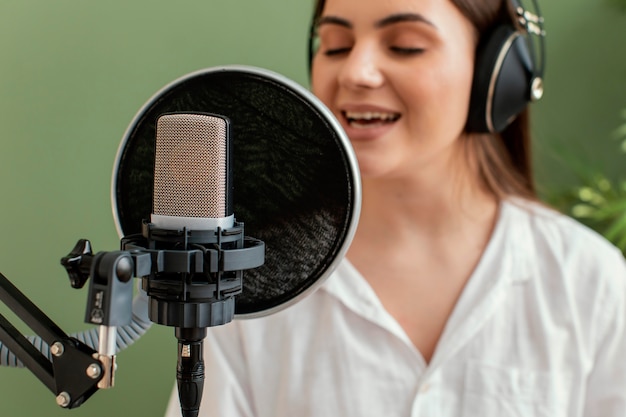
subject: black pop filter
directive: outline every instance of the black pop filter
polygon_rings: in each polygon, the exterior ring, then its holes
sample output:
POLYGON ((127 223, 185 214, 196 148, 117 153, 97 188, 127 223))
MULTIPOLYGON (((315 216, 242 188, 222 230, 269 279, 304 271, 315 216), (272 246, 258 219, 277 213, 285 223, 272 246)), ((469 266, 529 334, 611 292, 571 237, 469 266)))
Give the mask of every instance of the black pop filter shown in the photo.
POLYGON ((113 212, 119 234, 123 236, 141 233, 142 219, 149 219, 152 211, 156 120, 161 114, 175 112, 204 112, 222 115, 231 119, 234 165, 234 211, 237 221, 245 223, 245 234, 265 242, 265 265, 244 272, 243 293, 236 297, 235 315, 240 318, 255 317, 272 313, 294 303, 316 288, 331 272, 345 253, 355 231, 360 207, 361 188, 357 164, 350 144, 339 124, 327 108, 309 92, 297 84, 275 73, 262 69, 244 66, 228 66, 205 69, 185 76, 164 87, 148 101, 133 119, 120 144, 113 172, 112 188, 113 212))

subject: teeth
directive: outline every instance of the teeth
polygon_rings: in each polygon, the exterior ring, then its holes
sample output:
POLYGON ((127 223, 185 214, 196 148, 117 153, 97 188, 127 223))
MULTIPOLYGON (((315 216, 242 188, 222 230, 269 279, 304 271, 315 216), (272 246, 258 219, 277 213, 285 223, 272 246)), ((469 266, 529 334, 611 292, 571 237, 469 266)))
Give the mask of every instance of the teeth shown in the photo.
POLYGON ((373 120, 392 121, 397 119, 398 115, 394 113, 372 112, 358 112, 348 111, 346 113, 346 117, 351 120, 373 120))

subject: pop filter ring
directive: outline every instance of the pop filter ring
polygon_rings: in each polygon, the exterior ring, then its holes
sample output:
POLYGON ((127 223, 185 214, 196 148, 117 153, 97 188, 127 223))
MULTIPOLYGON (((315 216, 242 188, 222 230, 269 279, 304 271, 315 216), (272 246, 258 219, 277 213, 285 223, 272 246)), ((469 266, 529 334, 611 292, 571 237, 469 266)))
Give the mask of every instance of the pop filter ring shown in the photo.
POLYGON ((113 215, 119 237, 140 232, 142 222, 152 212, 152 204, 155 122, 160 114, 171 112, 205 112, 224 115, 230 119, 233 127, 234 169, 234 207, 237 220, 245 223, 246 235, 265 241, 266 248, 265 266, 244 272, 243 293, 236 298, 235 318, 254 318, 277 312, 297 302, 319 287, 343 258, 355 233, 361 205, 361 187, 357 161, 349 141, 339 123, 325 105, 303 87, 279 74, 255 67, 234 65, 209 68, 190 73, 168 84, 151 97, 135 116, 125 133, 118 149, 113 170, 111 192, 113 215))

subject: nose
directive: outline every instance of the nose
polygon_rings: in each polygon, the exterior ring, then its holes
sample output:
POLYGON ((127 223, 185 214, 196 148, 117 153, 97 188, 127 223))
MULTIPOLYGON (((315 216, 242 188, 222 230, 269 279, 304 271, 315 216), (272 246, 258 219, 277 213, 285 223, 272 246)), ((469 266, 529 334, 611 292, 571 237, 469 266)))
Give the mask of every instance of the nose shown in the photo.
POLYGON ((339 83, 344 87, 353 89, 372 88, 380 87, 384 82, 384 75, 382 69, 382 61, 374 46, 367 44, 354 44, 343 64, 339 76, 339 83))

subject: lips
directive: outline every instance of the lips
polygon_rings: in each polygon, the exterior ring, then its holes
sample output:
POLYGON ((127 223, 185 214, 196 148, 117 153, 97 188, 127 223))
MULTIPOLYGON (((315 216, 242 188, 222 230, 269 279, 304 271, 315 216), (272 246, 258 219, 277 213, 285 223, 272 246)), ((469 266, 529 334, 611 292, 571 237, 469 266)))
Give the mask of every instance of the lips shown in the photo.
POLYGON ((372 111, 343 111, 342 113, 349 126, 355 128, 367 128, 378 127, 390 124, 396 121, 400 118, 400 114, 394 112, 372 111))

